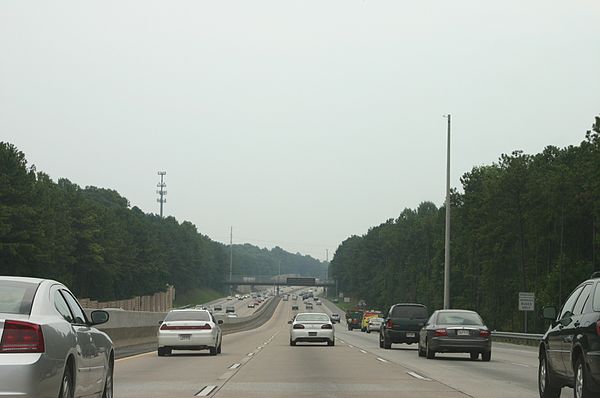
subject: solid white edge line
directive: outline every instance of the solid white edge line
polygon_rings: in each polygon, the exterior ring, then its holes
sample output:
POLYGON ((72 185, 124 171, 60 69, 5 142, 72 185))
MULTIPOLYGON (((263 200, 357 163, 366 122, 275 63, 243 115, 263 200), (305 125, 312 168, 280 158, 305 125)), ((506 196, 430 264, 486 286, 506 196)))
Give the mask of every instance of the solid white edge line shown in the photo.
POLYGON ((141 357, 147 356, 152 354, 156 354, 156 351, 153 351, 145 353, 129 356, 121 358, 115 360, 115 362, 119 362, 127 360, 134 359, 141 357))
POLYGON ((200 391, 195 395, 200 397, 207 396, 212 393, 213 390, 217 388, 217 386, 215 385, 209 385, 207 386, 206 386, 200 391))
POLYGON ((354 346, 349 344, 347 346, 350 348, 354 348, 354 346))
POLYGON ((360 352, 364 354, 368 353, 364 350, 360 349, 360 352))
POLYGON ((385 363, 389 362, 388 361, 382 358, 377 357, 376 359, 381 362, 385 363))
POLYGON ((252 352, 250 353, 248 353, 247 356, 251 357, 252 356, 256 353, 252 352))
POLYGON ((411 376, 420 380, 429 381, 432 379, 427 378, 416 373, 411 371, 410 371, 406 373, 411 376))
POLYGON ((239 363, 235 363, 232 365, 227 369, 234 370, 232 369, 236 369, 240 366, 242 365, 239 363))

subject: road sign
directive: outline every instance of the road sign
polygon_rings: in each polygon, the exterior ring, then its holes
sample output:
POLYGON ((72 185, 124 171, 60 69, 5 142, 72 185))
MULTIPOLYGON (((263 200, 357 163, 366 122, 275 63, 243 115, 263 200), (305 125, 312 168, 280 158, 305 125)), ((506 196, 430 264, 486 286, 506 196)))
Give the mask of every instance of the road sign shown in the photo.
POLYGON ((315 278, 309 277, 287 277, 286 283, 290 286, 314 286, 316 281, 315 282, 315 278))
POLYGON ((519 311, 534 311, 535 309, 535 293, 531 292, 519 292, 519 311))
POLYGON ((350 302, 350 298, 348 297, 344 297, 344 301, 345 303, 349 303, 350 302))
POLYGON ((339 294, 339 298, 343 298, 344 297, 344 293, 340 292, 339 294))

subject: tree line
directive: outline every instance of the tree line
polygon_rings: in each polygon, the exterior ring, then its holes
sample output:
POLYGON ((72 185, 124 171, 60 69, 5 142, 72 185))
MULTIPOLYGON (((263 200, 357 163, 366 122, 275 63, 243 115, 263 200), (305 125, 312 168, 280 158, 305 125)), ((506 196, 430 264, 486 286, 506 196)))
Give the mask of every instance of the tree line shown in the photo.
MULTIPOLYGON (((46 174, 27 164, 25 154, 9 143, 0 142, 0 274, 50 278, 63 282, 72 289, 77 296, 101 300, 123 299, 164 290, 167 284, 174 285, 179 293, 195 288, 208 287, 224 291, 222 283, 229 271, 229 248, 198 232, 196 226, 189 221, 179 222, 173 217, 161 218, 155 214, 147 214, 137 207, 131 207, 128 200, 115 191, 91 186, 83 188, 62 177, 56 183, 46 174)), ((311 257, 286 252, 279 248, 263 250, 249 245, 246 249, 234 249, 234 266, 241 271, 258 268, 267 273, 276 275, 279 259, 295 273, 307 274, 324 265, 311 257), (258 259, 254 252, 261 252, 258 259)))
MULTIPOLYGON (((531 155, 518 151, 502 155, 496 163, 475 168, 461 176, 462 194, 454 189, 451 194, 451 307, 477 310, 490 327, 500 330, 523 330, 524 322, 522 313, 518 311, 518 291, 535 292, 537 309, 544 305, 561 305, 572 290, 595 271, 600 270, 599 246, 600 210, 600 117, 596 117, 593 126, 580 145, 563 148, 548 146, 540 153, 531 155)), ((339 290, 364 299, 372 306, 386 308, 395 302, 417 302, 425 304, 432 310, 442 308, 443 296, 445 207, 438 208, 432 202, 423 202, 415 209, 405 209, 399 216, 371 229, 364 235, 348 237, 338 248, 330 265, 330 274, 339 280, 339 290)), ((543 330, 543 323, 536 315, 529 318, 529 330, 543 330)))

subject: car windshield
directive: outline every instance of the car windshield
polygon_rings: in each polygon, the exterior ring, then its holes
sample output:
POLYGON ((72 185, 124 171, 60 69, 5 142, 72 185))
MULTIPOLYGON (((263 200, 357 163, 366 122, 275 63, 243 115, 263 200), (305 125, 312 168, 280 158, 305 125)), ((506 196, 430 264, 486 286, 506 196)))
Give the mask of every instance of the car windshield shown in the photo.
POLYGON ((479 326, 483 325, 482 321, 478 314, 470 312, 439 312, 437 319, 437 324, 442 325, 462 325, 479 326))
POLYGON ((165 322, 170 321, 212 321, 209 313, 205 311, 173 311, 168 313, 165 319, 165 322))
POLYGON ((296 316, 295 321, 298 322, 305 322, 309 321, 322 322, 327 322, 329 321, 329 317, 327 315, 323 314, 300 314, 296 316))
POLYGON ((403 305, 401 306, 395 306, 392 311, 391 316, 393 318, 426 319, 428 316, 427 311, 424 307, 420 306, 409 306, 403 305))
POLYGON ((0 313, 28 315, 30 313, 33 301, 38 285, 37 283, 13 281, 9 280, 0 280, 0 313))

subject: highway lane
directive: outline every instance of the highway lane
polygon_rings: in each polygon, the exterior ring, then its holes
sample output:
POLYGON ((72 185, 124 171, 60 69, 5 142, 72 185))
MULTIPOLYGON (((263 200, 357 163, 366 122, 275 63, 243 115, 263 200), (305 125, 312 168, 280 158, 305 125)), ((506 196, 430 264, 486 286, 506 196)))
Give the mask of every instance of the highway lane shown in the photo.
MULTIPOLYGON (((416 344, 393 344, 391 350, 386 350, 379 348, 378 333, 367 334, 357 330, 348 331, 344 319, 336 331, 338 337, 358 350, 362 350, 390 361, 409 368, 423 375, 440 381, 456 389, 474 397, 489 398, 537 398, 537 368, 538 364, 537 349, 533 347, 493 342, 492 359, 488 364, 481 361, 471 361, 467 354, 437 354, 434 360, 418 357, 416 344)), ((330 302, 325 301, 324 309, 326 313, 337 313, 343 316, 343 311, 330 302)), ((562 396, 568 396, 573 393, 571 389, 565 388, 562 396)))
MULTIPOLYGON (((293 315, 291 308, 292 301, 280 303, 272 319, 256 330, 226 335, 223 342, 223 354, 212 358, 204 353, 187 352, 168 357, 157 357, 156 352, 118 360, 115 365, 115 395, 121 397, 192 397, 197 394, 218 397, 299 397, 303 396, 354 397, 375 394, 379 397, 465 397, 467 396, 437 381, 420 379, 418 375, 409 374, 409 369, 373 355, 363 353, 339 341, 335 347, 301 344, 296 347, 289 347, 289 326, 287 322, 293 315)), ((321 307, 314 307, 317 312, 321 307)))

